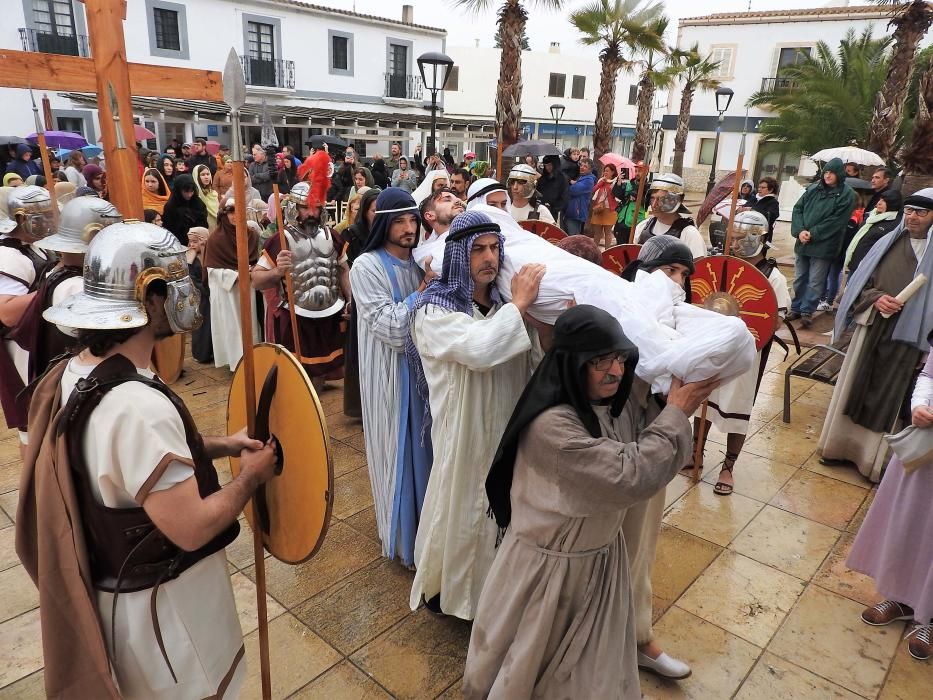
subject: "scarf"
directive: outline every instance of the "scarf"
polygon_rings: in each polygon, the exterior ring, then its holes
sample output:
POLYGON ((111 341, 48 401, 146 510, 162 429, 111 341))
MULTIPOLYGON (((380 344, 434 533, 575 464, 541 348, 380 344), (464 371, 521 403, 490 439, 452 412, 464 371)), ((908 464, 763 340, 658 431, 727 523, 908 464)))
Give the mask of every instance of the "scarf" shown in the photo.
POLYGON ((862 239, 874 224, 883 221, 895 220, 900 213, 896 211, 888 211, 881 213, 873 210, 869 215, 864 225, 857 231, 845 253, 844 265, 844 269, 848 269, 852 257, 862 239))
MULTIPOLYGON (((224 269, 237 270, 236 226, 231 217, 232 212, 226 213, 219 215, 217 227, 208 238, 205 247, 203 257, 203 265, 205 269, 224 269)), ((249 265, 255 264, 259 256, 259 238, 255 230, 248 226, 247 230, 249 265)))
POLYGON ((169 199, 166 203, 163 212, 163 226, 174 234, 183 245, 188 245, 188 232, 190 228, 198 226, 208 227, 206 206, 196 195, 197 191, 192 176, 186 173, 182 173, 175 178, 175 186, 169 199), (195 191, 195 195, 188 199, 183 198, 183 191, 189 188, 195 191))
POLYGON ((625 370, 620 386, 610 403, 610 414, 615 417, 619 416, 628 399, 634 379, 638 356, 638 349, 625 335, 619 322, 607 312, 590 305, 577 305, 562 313, 555 322, 552 346, 545 355, 519 399, 502 437, 486 481, 486 489, 491 512, 501 530, 507 528, 511 520, 511 505, 510 494, 516 457, 522 435, 535 418, 548 409, 563 404, 573 407, 587 431, 594 439, 601 436, 599 421, 587 392, 587 360, 612 352, 623 352, 625 370))
POLYGON ((391 224, 400 216, 410 214, 416 217, 416 230, 420 237, 421 225, 421 217, 417 206, 411 194, 401 188, 390 187, 379 194, 377 199, 376 210, 369 239, 366 243, 363 252, 370 252, 382 248, 386 241, 391 224))
POLYGON ((143 206, 144 209, 150 209, 162 214, 166 203, 169 199, 170 195, 170 191, 167 182, 161 172, 156 168, 148 168, 144 171, 141 183, 143 206), (150 175, 156 177, 159 181, 159 188, 158 192, 153 192, 148 189, 145 184, 146 177, 150 175))
POLYGON ((206 208, 209 222, 212 220, 216 222, 218 220, 219 204, 219 197, 217 193, 213 188, 213 175, 212 178, 212 184, 206 189, 201 186, 200 181, 200 171, 205 170, 210 173, 208 166, 202 164, 195 166, 193 173, 193 178, 196 190, 197 197, 203 202, 206 208))

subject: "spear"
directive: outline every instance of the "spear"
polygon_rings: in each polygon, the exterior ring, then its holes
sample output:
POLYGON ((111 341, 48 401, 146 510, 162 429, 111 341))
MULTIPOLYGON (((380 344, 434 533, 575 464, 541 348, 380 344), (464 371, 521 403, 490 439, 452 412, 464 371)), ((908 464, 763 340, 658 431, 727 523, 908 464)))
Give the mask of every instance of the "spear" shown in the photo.
MULTIPOLYGON (((256 409, 255 367, 253 347, 251 288, 250 283, 248 233, 246 215, 245 166, 240 128, 240 109, 246 104, 246 87, 241 65, 235 50, 230 49, 223 76, 224 100, 231 109, 233 173, 239 302, 240 306, 245 398, 246 406, 247 431, 250 436, 255 436, 256 409)), ((254 517, 252 526, 256 580, 261 682, 263 700, 271 699, 271 682, 269 648, 269 635, 266 606, 266 586, 264 560, 264 549, 258 519, 254 517)), ((253 503, 254 513, 258 512, 253 503)))
POLYGON ((53 176, 52 174, 50 156, 46 139, 44 126, 39 116, 39 111, 35 101, 33 92, 30 86, 29 91, 34 116, 37 139, 40 150, 40 158, 42 162, 46 184, 51 199, 53 219, 57 224, 58 212, 53 176))

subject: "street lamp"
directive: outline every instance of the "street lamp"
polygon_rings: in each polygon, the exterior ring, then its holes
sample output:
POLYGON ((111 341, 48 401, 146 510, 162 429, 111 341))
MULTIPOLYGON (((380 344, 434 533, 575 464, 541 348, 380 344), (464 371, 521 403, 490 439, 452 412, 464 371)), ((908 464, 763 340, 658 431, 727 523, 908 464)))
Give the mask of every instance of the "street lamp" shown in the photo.
MULTIPOLYGON (((658 136, 660 132, 662 124, 660 120, 653 120, 651 123, 652 129, 652 133, 649 152, 647 159, 647 162, 649 166, 649 171, 651 168, 651 164, 653 160, 655 152, 655 148, 657 144, 658 136)), ((659 156, 659 171, 660 169, 660 154, 659 156)))
POLYGON ((718 113, 718 117, 712 162, 706 193, 709 194, 715 184, 715 177, 719 143, 724 114, 727 110, 730 104, 734 94, 733 90, 729 88, 721 87, 715 90, 716 109, 718 113))
POLYGON ((443 90, 446 84, 453 66, 453 60, 445 54, 437 52, 427 52, 418 57, 417 62, 424 86, 431 92, 431 140, 427 152, 428 156, 436 154, 436 128, 437 96, 438 92, 443 90))
POLYGON ((555 122, 554 141, 554 145, 557 146, 558 126, 559 122, 563 115, 565 110, 565 106, 561 104, 551 104, 550 109, 551 115, 555 122))

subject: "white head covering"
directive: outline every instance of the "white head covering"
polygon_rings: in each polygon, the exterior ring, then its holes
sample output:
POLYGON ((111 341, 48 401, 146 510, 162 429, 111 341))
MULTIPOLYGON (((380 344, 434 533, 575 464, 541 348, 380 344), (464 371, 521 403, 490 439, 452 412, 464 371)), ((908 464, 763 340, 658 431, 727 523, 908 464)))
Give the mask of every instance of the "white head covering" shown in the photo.
MULTIPOLYGON (((468 189, 467 200, 467 209, 473 209, 481 205, 487 205, 486 199, 489 194, 498 191, 508 192, 505 186, 497 180, 493 178, 480 178, 471 184, 468 189)), ((506 211, 510 211, 510 197, 506 198, 506 211)))
POLYGON ((427 172, 422 182, 411 195, 419 206, 432 193, 435 180, 443 178, 446 182, 446 186, 450 186, 449 176, 446 170, 435 170, 427 172))

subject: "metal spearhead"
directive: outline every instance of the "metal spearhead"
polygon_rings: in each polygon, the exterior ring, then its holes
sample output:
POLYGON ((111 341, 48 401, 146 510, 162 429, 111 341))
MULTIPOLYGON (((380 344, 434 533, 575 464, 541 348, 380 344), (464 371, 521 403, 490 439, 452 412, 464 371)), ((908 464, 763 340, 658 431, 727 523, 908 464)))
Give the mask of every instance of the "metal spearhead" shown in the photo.
POLYGON ((231 49, 226 62, 223 75, 223 87, 224 101, 231 109, 231 118, 233 130, 232 143, 232 155, 234 160, 243 161, 241 136, 240 131, 240 110, 246 103, 246 87, 245 78, 240 60, 235 49, 231 49))
POLYGON ((122 149, 126 148, 125 138, 123 134, 116 92, 111 82, 108 81, 107 86, 112 116, 115 124, 116 142, 116 149, 122 149))
POLYGON ((32 109, 34 114, 35 126, 37 135, 44 133, 44 129, 39 116, 39 112, 34 96, 31 86, 27 89, 29 89, 29 93, 32 105, 32 109))

